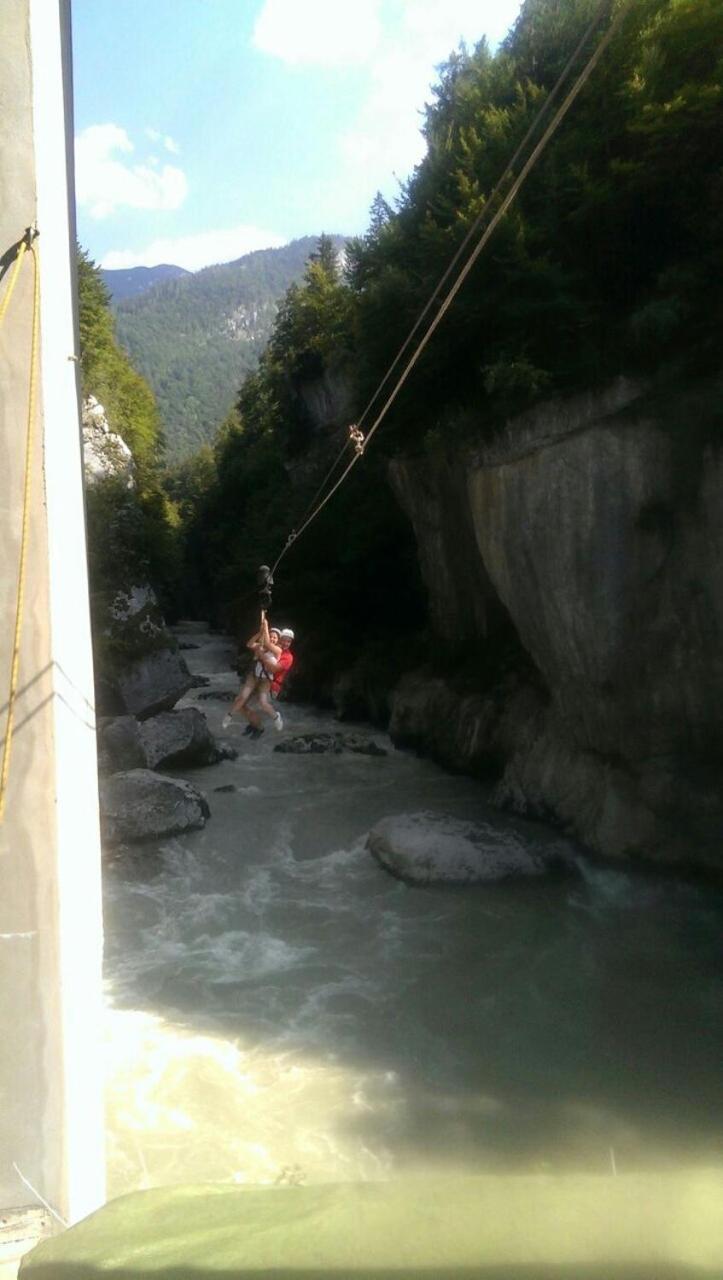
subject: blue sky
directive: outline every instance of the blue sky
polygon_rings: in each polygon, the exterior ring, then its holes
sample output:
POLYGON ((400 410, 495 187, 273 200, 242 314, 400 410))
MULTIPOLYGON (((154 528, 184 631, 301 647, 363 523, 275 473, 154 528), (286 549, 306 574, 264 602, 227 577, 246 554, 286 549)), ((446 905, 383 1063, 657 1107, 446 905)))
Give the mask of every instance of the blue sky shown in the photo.
POLYGON ((517 17, 521 0, 248 0, 72 0, 79 239, 95 260, 110 268, 172 262, 192 270, 307 234, 363 232, 373 194, 380 188, 391 201, 422 154, 419 113, 436 78, 435 68, 463 38, 472 46, 485 34, 494 47, 517 17))

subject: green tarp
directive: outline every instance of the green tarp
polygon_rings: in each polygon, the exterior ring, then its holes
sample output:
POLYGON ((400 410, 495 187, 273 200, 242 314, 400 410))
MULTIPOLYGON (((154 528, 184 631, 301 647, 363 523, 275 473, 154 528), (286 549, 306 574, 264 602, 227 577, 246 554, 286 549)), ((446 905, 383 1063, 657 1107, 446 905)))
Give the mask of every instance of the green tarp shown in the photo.
POLYGON ((21 1264, 20 1280, 223 1280, 284 1280, 473 1280, 672 1280, 723 1275, 723 1171, 693 1171, 674 1175, 482 1177, 270 1188, 249 1188, 208 1185, 157 1189, 119 1198, 63 1234, 38 1246, 21 1264))

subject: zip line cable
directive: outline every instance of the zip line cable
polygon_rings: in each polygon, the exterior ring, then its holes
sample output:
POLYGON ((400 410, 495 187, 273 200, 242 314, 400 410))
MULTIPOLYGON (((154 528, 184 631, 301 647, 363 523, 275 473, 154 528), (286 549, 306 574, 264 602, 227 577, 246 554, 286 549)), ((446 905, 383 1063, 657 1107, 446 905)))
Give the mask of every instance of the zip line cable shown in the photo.
POLYGON ((6 728, 0 772, 0 822, 4 819, 14 726, 15 703, 17 695, 27 564, 32 471, 33 442, 38 373, 40 305, 40 279, 38 254, 33 242, 37 235, 37 229, 29 228, 19 246, 10 281, 0 307, 0 325, 4 320, 25 253, 30 251, 33 261, 33 297, 30 366, 25 452, 25 466, 20 551, 10 678, 7 706, 6 728))
POLYGON ((411 343, 419 328, 467 247, 486 219, 504 183, 512 173, 519 159, 558 95, 570 71, 588 42, 611 0, 601 0, 599 7, 559 76, 556 83, 535 117, 480 212, 470 227, 427 302, 419 315, 392 363, 374 392, 358 420, 357 425, 361 426, 375 402, 411 343))
MULTIPOLYGON (((601 0, 598 9, 564 67, 552 89, 531 124, 516 151, 489 196, 453 257, 421 311, 398 352, 357 421, 359 428, 387 383, 432 307, 470 242, 486 219, 504 183, 514 171, 514 167, 556 99, 559 92, 576 62, 609 6, 609 0, 601 0)), ((351 442, 347 439, 340 450, 303 513, 298 529, 293 529, 295 542, 302 529, 306 529, 306 519, 342 460, 351 442)), ((271 572, 275 571, 277 560, 271 572)))
POLYGON ((621 8, 575 83, 532 152, 506 196, 483 233, 479 241, 458 276, 402 373, 389 397, 366 435, 367 444, 376 431, 407 378, 457 294, 500 221, 515 198, 530 172, 587 81, 618 27, 627 5, 621 8))
MULTIPOLYGON (((292 530, 293 537, 292 542, 305 525, 306 517, 312 509, 341 461, 349 445, 349 440, 347 439, 326 473, 323 479, 317 488, 314 495, 308 503, 300 519, 300 528, 298 533, 296 529, 292 530)), ((271 570, 272 575, 279 561, 278 558, 271 570)))
MULTIPOLYGON (((355 431, 360 442, 353 457, 328 493, 298 528, 291 531, 271 570, 273 574, 290 547, 321 511, 363 455, 364 450, 385 416, 502 218, 514 200, 529 174, 586 83, 615 34, 631 2, 625 0, 542 135, 457 276, 365 437, 355 426, 349 429, 352 440, 355 431)), ((493 197, 497 194, 515 162, 538 126, 608 4, 610 0, 604 0, 568 62, 556 84, 496 186, 487 204, 471 228, 407 338, 365 409, 362 418, 366 415, 394 370, 465 248, 483 220, 493 197)), ((350 442, 348 440, 316 494, 316 498, 338 464, 350 442)))

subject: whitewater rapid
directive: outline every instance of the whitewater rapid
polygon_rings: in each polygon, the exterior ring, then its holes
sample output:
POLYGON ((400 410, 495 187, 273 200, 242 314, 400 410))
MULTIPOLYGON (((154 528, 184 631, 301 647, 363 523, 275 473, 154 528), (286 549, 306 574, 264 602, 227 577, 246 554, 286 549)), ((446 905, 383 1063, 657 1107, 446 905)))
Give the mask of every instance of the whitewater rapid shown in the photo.
MULTIPOLYGON (((234 688, 228 644, 222 637, 193 634, 188 666, 211 680, 183 701, 203 709, 213 730, 239 749, 238 759, 184 774, 208 795, 212 816, 204 830, 147 847, 108 866, 105 891, 109 1192, 197 1180, 263 1184, 389 1178, 403 1173, 637 1169, 719 1161, 723 1128, 717 1087, 723 984, 717 949, 723 912, 720 892, 662 878, 598 866, 575 848, 575 878, 470 888, 410 889, 381 870, 365 848, 368 829, 384 815, 430 809, 471 820, 491 820, 536 848, 561 836, 544 828, 494 814, 483 787, 394 748, 382 733, 373 734, 387 756, 279 754, 273 729, 250 745, 239 727, 222 734, 219 723, 229 704, 207 696, 234 688)), ((286 735, 331 727, 330 717, 285 703, 286 735)))

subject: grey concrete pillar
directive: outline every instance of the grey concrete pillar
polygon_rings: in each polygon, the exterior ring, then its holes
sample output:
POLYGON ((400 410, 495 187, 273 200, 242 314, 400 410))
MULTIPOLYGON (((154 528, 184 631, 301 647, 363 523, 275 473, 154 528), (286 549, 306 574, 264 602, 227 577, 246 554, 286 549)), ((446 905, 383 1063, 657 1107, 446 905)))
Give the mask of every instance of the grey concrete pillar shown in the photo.
MULTIPOLYGON (((68 0, 0 0, 0 256, 37 220, 41 271, 40 379, 31 493, 26 600, 6 812, 0 837, 0 1211, 37 1203, 35 1192, 69 1223, 96 1207, 104 1197, 102 1077, 100 1047, 102 1028, 101 983, 102 926, 91 644, 89 619, 77 371, 77 309, 75 293, 70 46, 70 16, 68 0)), ((22 520, 25 427, 31 330, 32 272, 29 254, 0 334, 0 547, 0 740, 4 740, 22 520)))

